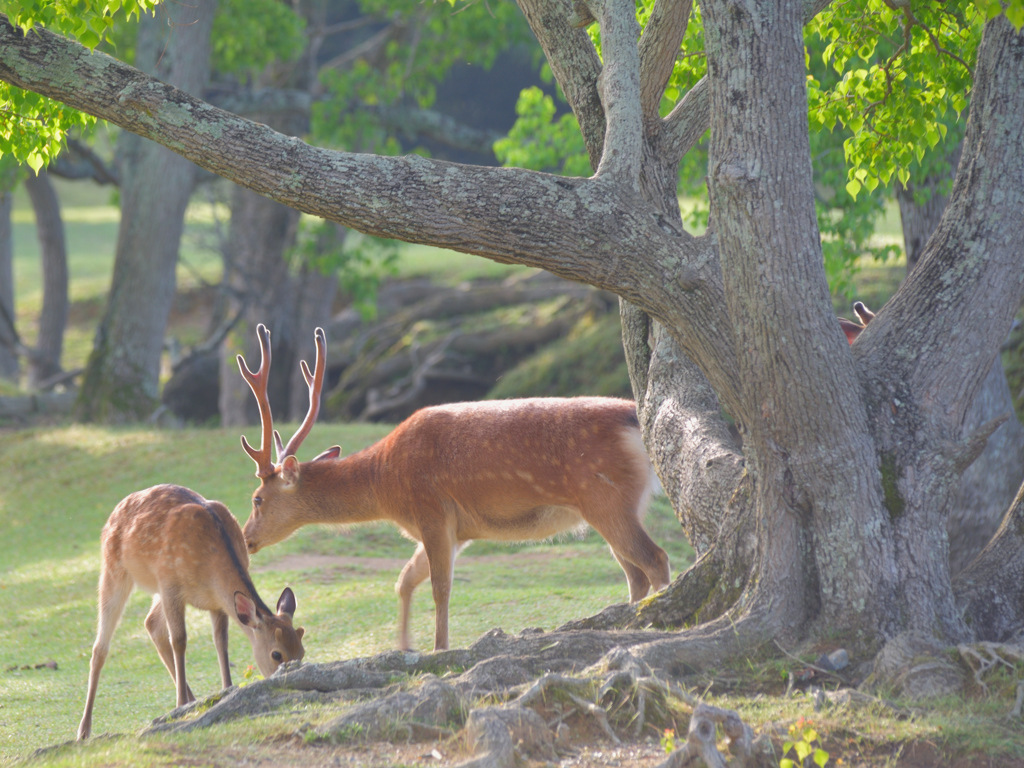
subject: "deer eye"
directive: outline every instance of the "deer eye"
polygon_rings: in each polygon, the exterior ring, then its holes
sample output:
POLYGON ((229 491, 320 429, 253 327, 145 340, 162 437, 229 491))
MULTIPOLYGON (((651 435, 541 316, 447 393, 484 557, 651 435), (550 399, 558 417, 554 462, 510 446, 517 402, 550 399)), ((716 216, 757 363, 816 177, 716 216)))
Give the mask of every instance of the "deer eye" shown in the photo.
POLYGON ((283 657, 281 653, 276 650, 272 652, 271 656, 273 660, 280 663, 283 657))
POLYGON ((254 507, 258 508, 261 504, 263 499, 259 496, 255 496, 253 499, 253 503, 254 507))

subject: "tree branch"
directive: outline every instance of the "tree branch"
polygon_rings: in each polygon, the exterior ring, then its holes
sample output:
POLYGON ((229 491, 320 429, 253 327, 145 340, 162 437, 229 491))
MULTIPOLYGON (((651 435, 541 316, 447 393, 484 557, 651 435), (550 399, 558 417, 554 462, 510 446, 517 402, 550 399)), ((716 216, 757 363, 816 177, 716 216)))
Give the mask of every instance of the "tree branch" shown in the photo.
POLYGON ((421 136, 453 148, 493 156, 493 144, 504 135, 495 131, 476 129, 438 111, 398 105, 389 106, 381 105, 362 105, 361 110, 375 114, 382 123, 391 130, 411 140, 421 136))
POLYGON ((599 16, 604 67, 598 80, 598 89, 605 112, 607 125, 603 150, 596 177, 609 178, 638 192, 642 153, 643 119, 640 102, 640 62, 637 41, 640 36, 640 28, 636 18, 635 3, 630 0, 590 0, 589 7, 599 16))
POLYGON ((167 146, 200 166, 291 207, 378 236, 451 248, 504 262, 541 267, 567 278, 615 291, 659 318, 680 311, 672 293, 697 290, 701 281, 687 261, 702 263, 703 255, 693 238, 662 227, 647 205, 626 188, 590 180, 574 180, 527 170, 464 166, 416 157, 385 157, 339 152, 313 147, 262 125, 224 112, 100 53, 91 53, 78 44, 41 29, 27 38, 4 19, 0 23, 0 79, 61 101, 167 146))
POLYGON ((569 5, 559 0, 518 0, 518 4, 542 48, 556 80, 560 85, 579 124, 586 146, 592 168, 597 169, 602 156, 605 132, 605 116, 597 90, 597 79, 601 72, 601 62, 585 30, 569 25, 569 5))
POLYGON ((711 116, 710 101, 710 90, 707 75, 696 83, 663 121, 664 150, 668 158, 677 163, 700 139, 709 128, 711 116))
POLYGON ((46 168, 51 175, 73 180, 90 178, 98 184, 111 184, 115 186, 119 186, 119 175, 116 167, 107 166, 105 162, 90 148, 78 140, 68 138, 67 142, 68 152, 63 152, 46 168))
POLYGON ((692 0, 657 0, 639 43, 641 95, 641 106, 646 119, 657 119, 660 101, 667 83, 673 71, 675 60, 686 32, 692 8, 692 0))

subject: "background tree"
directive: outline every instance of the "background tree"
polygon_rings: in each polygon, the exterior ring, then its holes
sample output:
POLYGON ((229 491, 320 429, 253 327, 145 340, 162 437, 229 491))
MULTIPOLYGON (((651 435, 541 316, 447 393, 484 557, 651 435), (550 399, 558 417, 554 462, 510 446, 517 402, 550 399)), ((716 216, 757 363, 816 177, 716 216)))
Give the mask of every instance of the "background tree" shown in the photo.
POLYGON ((41 169, 38 174, 28 173, 24 182, 35 213, 42 265, 43 285, 43 300, 35 352, 30 358, 29 387, 36 388, 61 372, 61 356, 69 309, 67 253, 59 200, 48 173, 41 169))
MULTIPOLYGON (((680 580, 693 587, 690 610, 676 610, 676 622, 698 617, 706 623, 636 650, 654 668, 715 662, 770 637, 797 639, 825 632, 863 646, 912 629, 949 643, 974 638, 1000 639, 1022 626, 1024 551, 1016 523, 1006 525, 955 586, 949 574, 945 525, 958 481, 998 423, 963 435, 964 416, 994 359, 1022 297, 1024 146, 1024 38, 998 7, 966 4, 914 11, 871 5, 872 28, 898 32, 906 42, 868 68, 859 67, 829 95, 807 79, 803 27, 839 32, 833 54, 847 52, 843 29, 864 28, 859 9, 811 7, 774 0, 737 5, 711 0, 701 7, 708 70, 662 119, 659 109, 691 17, 689 3, 655 3, 641 37, 634 4, 611 0, 568 8, 556 2, 522 0, 521 5, 576 116, 596 175, 571 180, 527 170, 457 166, 417 157, 389 158, 319 149, 204 105, 191 96, 46 31, 27 39, 9 24, 0 26, 0 79, 61 100, 163 142, 204 166, 291 206, 376 235, 451 247, 502 261, 533 265, 613 290, 623 298, 627 354, 649 451, 696 547, 715 552, 737 524, 752 532, 742 572, 721 572, 724 585, 750 575, 743 590, 723 590, 718 619, 706 612, 710 592, 699 565, 680 580), (914 129, 940 140, 941 98, 963 108, 968 87, 972 98, 963 156, 942 222, 904 286, 850 347, 836 325, 825 279, 810 160, 809 115, 817 125, 841 110, 854 136, 846 146, 851 196, 905 173, 899 164, 914 129), (711 227, 695 238, 681 229, 675 193, 678 161, 711 124, 708 170, 711 227), (732 438, 720 416, 723 407, 737 423, 742 445, 732 438), (600 55, 580 25, 600 23, 600 55), (33 65, 40 55, 63 64, 52 70, 33 65)), ((1014 2, 1006 12, 1017 22, 1024 8, 1014 2)))
MULTIPOLYGON (((166 325, 175 291, 175 277, 184 213, 194 185, 196 169, 192 163, 155 143, 129 133, 121 136, 121 215, 110 294, 83 380, 77 408, 78 415, 85 420, 118 421, 143 419, 153 412, 158 398, 158 375, 166 325)), ((167 4, 155 15, 142 14, 136 46, 136 63, 139 68, 193 94, 200 94, 208 78, 210 63, 210 33, 217 2, 204 0, 196 4, 167 4)))
POLYGON ((18 338, 15 325, 13 258, 13 238, 11 226, 12 191, 17 178, 17 165, 8 157, 0 158, 0 377, 17 382, 20 370, 17 345, 18 338))

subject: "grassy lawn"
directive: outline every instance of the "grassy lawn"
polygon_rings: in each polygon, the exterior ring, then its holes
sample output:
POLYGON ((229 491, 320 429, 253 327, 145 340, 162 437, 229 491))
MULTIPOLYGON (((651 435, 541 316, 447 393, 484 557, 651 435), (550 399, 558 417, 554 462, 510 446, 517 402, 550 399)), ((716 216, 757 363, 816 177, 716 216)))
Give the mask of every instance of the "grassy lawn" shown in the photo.
MULTIPOLYGON (((0 457, 0 613, 8 619, 0 629, 0 760, 9 760, 43 746, 73 738, 81 715, 95 625, 100 530, 115 504, 128 493, 161 482, 178 483, 226 503, 244 523, 256 483, 251 460, 240 450, 237 431, 209 430, 164 431, 71 426, 3 433, 0 457)), ((254 580, 264 600, 273 605, 284 586, 292 586, 298 598, 297 622, 306 627, 307 661, 326 661, 367 655, 393 648, 398 607, 393 587, 403 560, 410 556, 414 546, 389 525, 369 525, 350 528, 309 528, 253 557, 254 580), (375 562, 281 570, 274 561, 298 553, 380 558, 375 562)), ((588 615, 627 597, 625 579, 601 539, 592 533, 582 539, 517 546, 478 541, 459 559, 451 607, 452 646, 466 646, 495 625, 514 633, 531 626, 552 629, 567 620, 588 615)), ((93 732, 134 732, 174 706, 174 690, 142 626, 150 597, 136 591, 116 634, 100 683, 93 732)), ((190 608, 188 674, 196 695, 211 694, 220 686, 208 615, 190 608)), ((373 442, 390 429, 382 425, 318 425, 307 440, 310 452, 338 442, 349 453, 373 442)), ((668 550, 676 569, 685 567, 692 556, 663 500, 648 517, 652 536, 668 550)), ((412 623, 415 646, 428 650, 433 642, 433 607, 428 586, 417 592, 412 623)), ((241 679, 252 662, 251 648, 237 627, 230 630, 235 679, 241 679)))

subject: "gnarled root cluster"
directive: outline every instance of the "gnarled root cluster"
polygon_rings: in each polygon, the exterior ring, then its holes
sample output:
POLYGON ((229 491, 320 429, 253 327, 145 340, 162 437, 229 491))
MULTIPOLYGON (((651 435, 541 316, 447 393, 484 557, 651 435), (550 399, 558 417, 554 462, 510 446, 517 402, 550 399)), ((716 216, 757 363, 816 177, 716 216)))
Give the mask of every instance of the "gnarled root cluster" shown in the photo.
POLYGON ((286 664, 272 677, 176 710, 155 722, 148 731, 188 731, 239 717, 286 711, 297 704, 354 702, 343 714, 312 729, 303 728, 303 738, 337 743, 349 741, 418 741, 454 736, 460 729, 473 756, 462 768, 515 766, 522 758, 551 761, 572 753, 570 734, 577 729, 596 731, 615 744, 690 722, 689 736, 664 765, 682 766, 699 759, 709 766, 726 765, 716 746, 716 724, 729 736, 734 765, 760 765, 761 745, 735 713, 705 705, 666 675, 654 670, 626 647, 657 638, 662 633, 528 632, 514 638, 494 629, 469 649, 426 655, 394 652, 367 659, 291 668, 286 664), (457 674, 444 671, 459 668, 468 670, 457 674))

